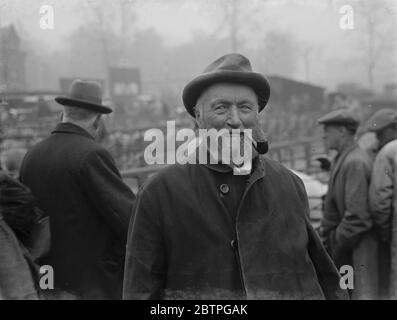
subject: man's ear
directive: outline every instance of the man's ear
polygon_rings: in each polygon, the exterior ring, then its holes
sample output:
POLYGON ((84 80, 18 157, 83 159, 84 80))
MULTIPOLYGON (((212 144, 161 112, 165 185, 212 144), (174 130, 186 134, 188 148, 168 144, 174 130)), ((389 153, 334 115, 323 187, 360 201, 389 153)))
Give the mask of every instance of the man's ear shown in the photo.
POLYGON ((198 128, 200 126, 201 122, 202 112, 201 108, 200 108, 196 106, 195 106, 193 110, 194 110, 195 118, 195 122, 198 128))
POLYGON ((348 129, 347 128, 343 126, 339 126, 339 132, 341 137, 345 137, 348 133, 348 129))
POLYGON ((95 129, 98 129, 100 124, 101 118, 101 114, 98 114, 95 118, 94 122, 93 124, 95 129))

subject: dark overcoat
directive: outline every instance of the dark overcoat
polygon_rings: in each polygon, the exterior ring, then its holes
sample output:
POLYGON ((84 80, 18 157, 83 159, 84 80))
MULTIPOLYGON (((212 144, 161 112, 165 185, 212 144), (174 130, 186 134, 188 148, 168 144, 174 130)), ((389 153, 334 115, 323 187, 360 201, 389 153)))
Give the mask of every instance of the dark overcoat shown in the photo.
POLYGON ((380 238, 379 255, 379 270, 381 285, 381 289, 384 296, 396 300, 397 298, 397 140, 393 140, 382 147, 375 159, 370 188, 370 205, 375 229, 380 238))
POLYGON ((56 289, 70 293, 84 299, 103 299, 120 298, 126 239, 129 219, 135 197, 128 186, 124 184, 111 156, 100 144, 96 143, 91 135, 80 127, 70 123, 61 123, 56 127, 51 136, 34 146, 27 154, 22 164, 20 176, 21 181, 30 188, 37 201, 37 205, 50 217, 51 239, 50 254, 41 262, 52 266, 54 270, 54 284, 56 289))
POLYGON ((243 193, 236 212, 230 212, 230 203, 236 201, 233 191, 237 186, 232 183, 233 172, 229 167, 221 165, 202 165, 191 164, 170 166, 151 178, 139 192, 134 212, 134 219, 131 219, 127 246, 123 299, 151 299, 155 298, 176 299, 180 298, 191 299, 325 299, 346 298, 346 292, 340 289, 338 272, 308 220, 308 201, 303 183, 296 175, 275 161, 262 157, 256 161, 255 169, 243 187, 243 193))
POLYGON ((357 144, 353 143, 340 153, 333 164, 330 176, 328 192, 325 201, 325 210, 322 224, 330 253, 338 268, 344 265, 351 265, 354 271, 355 279, 355 285, 352 297, 358 299, 373 299, 377 297, 378 276, 377 253, 378 240, 373 229, 373 223, 369 207, 369 199, 368 195, 372 166, 372 161, 366 151, 360 148, 357 144))
POLYGON ((1 211, 0 214, 0 300, 26 300, 30 299, 34 300, 38 299, 36 279, 31 263, 27 249, 21 244, 13 231, 5 221, 1 211))

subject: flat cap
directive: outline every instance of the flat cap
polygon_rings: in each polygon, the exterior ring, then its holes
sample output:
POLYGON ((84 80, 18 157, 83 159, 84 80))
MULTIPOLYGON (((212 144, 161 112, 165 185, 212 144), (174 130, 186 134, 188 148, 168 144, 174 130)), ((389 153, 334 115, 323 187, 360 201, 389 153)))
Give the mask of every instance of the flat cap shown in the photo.
POLYGON ((336 109, 338 110, 334 110, 318 119, 318 123, 321 124, 333 124, 337 125, 348 126, 357 129, 360 123, 359 119, 348 110, 346 109, 336 109))
POLYGON ((394 123, 397 123, 397 110, 386 108, 387 109, 383 109, 379 110, 372 115, 368 120, 365 125, 364 129, 365 131, 369 131, 376 132, 381 130, 394 123))

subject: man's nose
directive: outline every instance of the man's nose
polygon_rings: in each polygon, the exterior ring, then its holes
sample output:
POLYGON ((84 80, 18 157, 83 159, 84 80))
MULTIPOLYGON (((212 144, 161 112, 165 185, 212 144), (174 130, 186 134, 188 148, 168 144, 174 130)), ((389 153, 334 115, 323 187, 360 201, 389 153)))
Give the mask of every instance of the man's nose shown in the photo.
POLYGON ((232 129, 239 129, 242 127, 242 123, 238 110, 236 106, 232 106, 230 109, 228 116, 228 118, 226 124, 232 129))

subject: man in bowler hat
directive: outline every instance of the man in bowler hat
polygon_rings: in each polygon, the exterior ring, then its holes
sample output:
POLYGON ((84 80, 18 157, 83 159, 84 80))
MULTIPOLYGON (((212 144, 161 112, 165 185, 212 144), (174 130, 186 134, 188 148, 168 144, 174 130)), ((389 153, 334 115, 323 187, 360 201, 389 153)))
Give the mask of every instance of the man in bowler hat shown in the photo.
POLYGON ((23 183, 30 188, 37 201, 37 205, 50 217, 51 245, 49 255, 40 263, 52 266, 54 273, 54 297, 73 297, 79 299, 121 299, 121 289, 124 261, 125 246, 129 219, 135 196, 122 179, 109 152, 94 140, 96 135, 101 115, 111 113, 111 109, 102 104, 102 91, 100 85, 96 82, 76 80, 72 84, 69 96, 56 97, 56 101, 64 107, 62 120, 48 138, 37 144, 27 153, 22 164, 20 178, 23 183))
POLYGON ((199 129, 234 130, 252 129, 257 149, 252 152, 252 169, 245 175, 234 174, 234 166, 226 161, 215 163, 191 163, 170 165, 150 179, 139 192, 128 234, 123 299, 332 299, 345 298, 347 293, 339 287, 339 274, 308 220, 308 201, 303 183, 297 176, 277 162, 264 157, 263 136, 254 134, 259 131, 258 116, 269 100, 270 88, 267 79, 261 74, 252 71, 249 59, 239 54, 226 54, 210 64, 202 73, 187 84, 183 92, 183 101, 187 111, 194 118, 199 129))
POLYGON ((327 247, 337 267, 348 266, 353 267, 354 283, 351 293, 353 299, 374 299, 377 295, 377 241, 372 229, 373 225, 368 204, 368 191, 372 167, 372 161, 368 153, 359 147, 355 140, 355 134, 360 122, 348 109, 337 109, 321 117, 318 121, 324 128, 324 141, 328 150, 337 150, 337 155, 331 167, 328 191, 325 200, 324 216, 322 222, 321 232, 326 242, 327 247))

